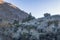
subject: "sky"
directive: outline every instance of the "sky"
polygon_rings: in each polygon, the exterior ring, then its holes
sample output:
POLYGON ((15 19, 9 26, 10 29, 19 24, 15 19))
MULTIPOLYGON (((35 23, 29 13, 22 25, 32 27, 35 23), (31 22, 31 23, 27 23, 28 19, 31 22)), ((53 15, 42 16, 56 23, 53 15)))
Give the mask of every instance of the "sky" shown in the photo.
POLYGON ((56 14, 60 15, 60 0, 3 0, 10 3, 16 6, 20 9, 28 13, 30 13, 31 12, 33 16, 35 16, 37 18, 43 17, 44 15, 44 13, 50 13, 52 15, 56 15, 56 14))

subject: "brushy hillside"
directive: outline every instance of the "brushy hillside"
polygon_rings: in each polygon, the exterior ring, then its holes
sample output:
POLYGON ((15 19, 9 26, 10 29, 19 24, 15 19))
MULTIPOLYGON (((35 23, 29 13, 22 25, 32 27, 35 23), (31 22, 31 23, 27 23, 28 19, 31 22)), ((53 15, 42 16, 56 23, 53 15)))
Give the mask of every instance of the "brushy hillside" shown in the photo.
MULTIPOLYGON (((59 20, 60 16, 60 15, 54 15, 52 16, 44 17, 36 19, 35 18, 28 21, 26 21, 20 22, 16 20, 12 23, 14 24, 9 24, 11 23, 7 24, 9 26, 7 27, 0 27, 0 35, 4 35, 2 36, 0 36, 0 37, 2 40, 6 39, 6 40, 10 39, 8 40, 60 40, 60 18, 59 20), (3 38, 4 38, 5 39, 3 39, 3 38), (9 39, 7 39, 7 38, 8 38, 9 39)), ((30 19, 28 18, 24 20, 30 19)))
POLYGON ((55 15, 51 16, 50 14, 47 13, 43 15, 45 16, 41 18, 37 18, 37 19, 30 14, 32 13, 28 14, 25 12, 21 10, 13 5, 9 3, 4 2, 3 4, 0 4, 0 40, 60 40, 60 15, 55 15))

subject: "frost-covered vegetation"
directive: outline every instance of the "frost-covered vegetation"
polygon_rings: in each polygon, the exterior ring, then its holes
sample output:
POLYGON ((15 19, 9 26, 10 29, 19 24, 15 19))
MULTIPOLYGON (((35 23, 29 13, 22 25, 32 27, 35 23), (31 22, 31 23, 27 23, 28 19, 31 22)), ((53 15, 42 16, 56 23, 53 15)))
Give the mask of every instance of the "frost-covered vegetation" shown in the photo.
MULTIPOLYGON (((5 36, 7 40, 7 38, 11 40, 60 40, 60 19, 59 18, 55 19, 55 17, 52 16, 49 16, 49 18, 48 19, 46 17, 40 18, 39 19, 36 19, 34 18, 34 19, 30 19, 30 21, 19 22, 20 21, 14 20, 13 24, 10 24, 10 23, 6 24, 7 21, 5 22, 6 25, 9 25, 5 27, 0 27, 0 33, 1 35, 4 35, 2 38, 5 36), (50 17, 51 17, 51 18, 50 17)), ((3 26, 5 26, 4 24, 3 26)), ((57 17, 57 16, 56 17, 57 17)), ((27 19, 26 20, 27 20, 27 19)), ((4 22, 3 23, 4 23, 4 22)))

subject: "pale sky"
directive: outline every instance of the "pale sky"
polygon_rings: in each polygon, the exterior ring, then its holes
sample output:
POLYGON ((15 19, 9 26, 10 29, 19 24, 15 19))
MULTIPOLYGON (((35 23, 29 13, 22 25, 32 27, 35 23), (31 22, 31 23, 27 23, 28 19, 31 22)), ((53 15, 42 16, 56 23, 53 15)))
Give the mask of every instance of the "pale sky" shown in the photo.
POLYGON ((60 0, 4 0, 6 1, 13 4, 22 10, 23 10, 28 13, 30 13, 31 12, 33 16, 37 17, 35 18, 43 17, 43 14, 46 13, 51 13, 49 14, 54 15, 59 14, 60 16, 60 0))

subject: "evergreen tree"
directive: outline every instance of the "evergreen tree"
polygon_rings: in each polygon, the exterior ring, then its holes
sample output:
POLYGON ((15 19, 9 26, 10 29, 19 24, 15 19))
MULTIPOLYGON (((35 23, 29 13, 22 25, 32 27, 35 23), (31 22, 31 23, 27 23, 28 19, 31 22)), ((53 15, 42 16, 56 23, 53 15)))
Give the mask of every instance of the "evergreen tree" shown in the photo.
POLYGON ((28 20, 35 19, 35 17, 33 17, 31 13, 30 13, 28 17, 28 20))
POLYGON ((19 21, 18 20, 14 20, 13 24, 19 24, 19 21))
POLYGON ((32 16, 30 12, 28 16, 28 17, 21 22, 25 22, 29 21, 33 19, 34 19, 36 18, 32 16))

